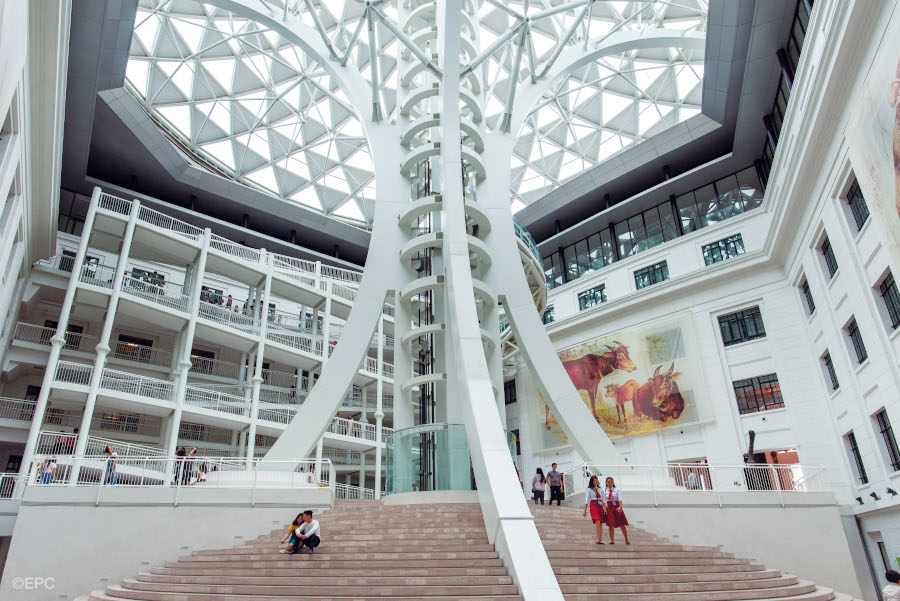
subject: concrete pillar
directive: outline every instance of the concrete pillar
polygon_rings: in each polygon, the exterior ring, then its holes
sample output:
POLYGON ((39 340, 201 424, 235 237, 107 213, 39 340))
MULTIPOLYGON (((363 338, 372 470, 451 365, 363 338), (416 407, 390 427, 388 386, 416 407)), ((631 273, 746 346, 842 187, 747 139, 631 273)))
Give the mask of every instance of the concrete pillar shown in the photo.
MULTIPOLYGON (((360 489, 364 488, 365 486, 365 451, 361 451, 360 454, 359 484, 360 489)), ((363 492, 360 490, 360 494, 363 492)))
POLYGON ((250 422, 248 434, 247 455, 248 464, 252 462, 255 450, 255 440, 259 408, 260 389, 263 379, 261 374, 263 364, 268 318, 268 305, 271 289, 272 268, 271 263, 271 256, 262 249, 261 251, 266 258, 266 273, 264 287, 257 308, 257 313, 260 317, 259 336, 257 346, 254 374, 252 378, 252 388, 250 414, 250 422))
MULTIPOLYGON (((174 401, 175 405, 172 428, 167 446, 167 455, 173 458, 176 450, 187 385, 188 374, 191 367, 191 352, 199 310, 201 286, 204 278, 211 235, 211 230, 207 227, 204 232, 203 240, 196 266, 196 272, 192 282, 190 294, 190 312, 187 326, 184 333, 182 355, 177 373, 177 381, 174 401)), ((167 473, 174 475, 174 459, 171 459, 172 465, 167 467, 167 473)))
POLYGON ((239 433, 238 457, 244 456, 245 452, 246 444, 246 434, 242 429, 239 433))
POLYGON ((321 481, 322 460, 323 452, 323 439, 324 438, 320 437, 316 445, 315 456, 315 469, 316 477, 321 481))
POLYGON ((82 459, 84 455, 95 405, 107 356, 111 349, 109 345, 112 329, 122 288, 121 284, 129 257, 140 204, 137 199, 133 200, 128 224, 125 230, 113 281, 113 286, 99 342, 96 348, 96 353, 89 390, 80 426, 80 435, 75 443, 73 473, 68 483, 72 487, 77 483, 82 459))
POLYGON ((384 343, 384 314, 378 320, 377 334, 378 338, 377 351, 377 362, 378 378, 376 381, 376 400, 375 413, 376 429, 375 452, 375 471, 374 482, 375 498, 380 500, 382 485, 382 467, 383 455, 382 451, 383 435, 383 392, 384 384, 382 374, 384 343))
POLYGON ((324 305, 323 328, 323 348, 322 367, 323 369, 328 360, 329 355, 330 335, 332 300, 332 280, 326 280, 326 296, 324 305))
POLYGON ((48 400, 62 348, 66 344, 65 336, 75 296, 78 280, 87 250, 102 189, 95 187, 93 191, 91 201, 83 228, 78 250, 77 250, 64 299, 61 309, 56 332, 51 339, 51 349, 27 438, 21 464, 17 488, 22 485, 24 476, 29 473, 30 465, 38 440, 40 430, 44 420, 48 400))

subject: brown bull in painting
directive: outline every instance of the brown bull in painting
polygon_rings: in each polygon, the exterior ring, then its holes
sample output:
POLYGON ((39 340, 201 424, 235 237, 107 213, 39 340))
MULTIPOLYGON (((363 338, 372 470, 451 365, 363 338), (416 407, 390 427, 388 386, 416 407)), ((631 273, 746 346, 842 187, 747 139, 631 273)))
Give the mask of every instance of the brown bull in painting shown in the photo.
POLYGON ((675 381, 680 376, 682 372, 674 372, 674 362, 669 370, 663 374, 659 373, 661 366, 656 368, 652 377, 636 391, 632 400, 633 409, 635 417, 648 417, 663 422, 670 418, 678 419, 684 410, 685 404, 684 400, 675 381))
POLYGON ((613 399, 616 405, 617 415, 617 423, 625 422, 627 427, 627 417, 625 411, 625 403, 633 401, 634 397, 640 386, 636 380, 629 380, 622 385, 614 384, 606 384, 606 397, 613 399))
MULTIPOLYGON (((630 372, 635 370, 636 366, 629 356, 628 347, 617 341, 613 341, 614 346, 606 345, 609 350, 602 354, 587 354, 577 359, 562 362, 564 367, 576 389, 586 391, 589 397, 591 410, 594 417, 598 419, 595 402, 595 398, 601 379, 616 369, 630 372)), ((545 425, 549 430, 549 406, 545 412, 545 425)))

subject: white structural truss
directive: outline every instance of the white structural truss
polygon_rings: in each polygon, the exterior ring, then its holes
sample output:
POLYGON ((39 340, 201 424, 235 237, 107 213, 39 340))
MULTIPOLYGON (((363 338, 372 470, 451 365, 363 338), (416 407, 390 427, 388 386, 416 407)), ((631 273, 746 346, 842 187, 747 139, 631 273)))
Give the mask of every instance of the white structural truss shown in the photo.
MULTIPOLYGON (((186 149, 214 168, 243 183, 369 228, 374 217, 375 171, 363 127, 347 94, 316 58, 280 31, 243 14, 193 0, 140 0, 127 72, 129 87, 151 113, 186 149)), ((704 47, 656 42, 650 45, 632 44, 602 52, 555 79, 516 130, 518 140, 511 157, 510 200, 515 212, 569 179, 635 143, 700 113, 704 47)), ((651 32, 702 35, 706 28, 707 0, 574 2, 514 0, 509 2, 484 0, 473 14, 463 13, 461 50, 469 76, 470 91, 480 99, 486 129, 500 128, 519 84, 546 78, 555 64, 577 47, 588 53, 616 34, 640 35, 651 32)), ((401 26, 398 15, 413 6, 408 3, 331 0, 287 1, 288 14, 320 34, 330 61, 357 70, 368 86, 374 81, 378 109, 386 120, 402 119, 404 91, 432 61, 428 47, 434 42, 433 9, 417 6, 401 26)), ((283 1, 264 2, 267 9, 284 12, 283 1)))
POLYGON ((394 431, 422 423, 464 424, 486 529, 527 600, 563 599, 525 502, 507 444, 503 412, 501 310, 544 399, 581 458, 596 464, 619 464, 620 457, 569 380, 545 332, 525 270, 512 219, 512 200, 523 201, 522 186, 529 168, 550 183, 531 188, 535 192, 566 178, 574 160, 579 170, 613 153, 603 145, 615 136, 622 147, 690 115, 699 105, 700 62, 705 42, 705 3, 697 0, 532 2, 456 0, 343 1, 325 0, 211 0, 205 6, 186 0, 152 0, 138 18, 136 46, 149 57, 143 71, 128 78, 153 111, 172 126, 192 151, 219 143, 223 156, 207 148, 206 154, 237 177, 303 203, 303 190, 313 189, 322 209, 336 215, 352 200, 359 209, 348 217, 371 222, 372 234, 366 268, 345 329, 308 398, 267 456, 272 459, 307 456, 333 419, 365 354, 387 299, 396 307, 394 431), (365 157, 377 182, 348 170, 353 156, 365 157), (277 126, 286 120, 295 134, 278 134, 277 126), (204 63, 220 59, 218 75, 204 63), (157 65, 163 55, 174 60, 168 67, 157 65), (304 165, 300 174, 289 172, 294 163, 304 165))

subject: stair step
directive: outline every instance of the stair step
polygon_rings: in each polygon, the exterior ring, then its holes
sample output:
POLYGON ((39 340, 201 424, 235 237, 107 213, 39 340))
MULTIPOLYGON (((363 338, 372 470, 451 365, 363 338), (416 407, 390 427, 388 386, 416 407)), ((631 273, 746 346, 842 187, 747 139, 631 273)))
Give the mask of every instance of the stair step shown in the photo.
MULTIPOLYGON (((408 576, 393 576, 311 575, 306 575, 304 570, 302 576, 297 575, 296 571, 278 576, 268 575, 238 576, 219 573, 215 575, 194 575, 190 576, 141 572, 135 578, 141 582, 184 584, 253 585, 270 585, 287 584, 297 586, 317 586, 334 583, 341 585, 368 586, 449 586, 460 585, 461 579, 457 576, 408 576)), ((512 579, 506 575, 468 575, 463 581, 470 585, 512 585, 512 579)))
POLYGON ((566 601, 738 601, 764 599, 768 601, 831 601, 835 598, 833 591, 825 587, 819 587, 812 583, 802 581, 797 585, 789 587, 770 589, 759 589, 752 591, 707 592, 631 594, 571 593, 565 595, 566 601))
MULTIPOLYGON (((147 592, 128 589, 121 586, 113 585, 108 587, 103 591, 95 591, 89 596, 89 601, 115 601, 125 599, 144 601, 286 601, 284 596, 258 595, 224 595, 218 594, 184 593, 147 592)), ((369 595, 351 597, 352 601, 420 601, 434 596, 435 601, 521 601, 521 597, 517 595, 459 596, 449 594, 427 595, 382 597, 369 595)), ((305 595, 300 598, 304 601, 333 601, 337 599, 349 599, 344 597, 330 595, 322 596, 305 595)))
POLYGON ((121 582, 122 588, 143 592, 163 592, 185 594, 220 595, 249 595, 282 597, 286 596, 303 597, 314 596, 355 597, 363 596, 384 597, 416 597, 448 595, 460 597, 471 596, 516 595, 518 591, 513 584, 493 585, 471 585, 461 582, 451 585, 417 585, 383 586, 378 587, 333 583, 322 586, 308 585, 262 585, 258 584, 244 585, 159 583, 126 579, 121 582))

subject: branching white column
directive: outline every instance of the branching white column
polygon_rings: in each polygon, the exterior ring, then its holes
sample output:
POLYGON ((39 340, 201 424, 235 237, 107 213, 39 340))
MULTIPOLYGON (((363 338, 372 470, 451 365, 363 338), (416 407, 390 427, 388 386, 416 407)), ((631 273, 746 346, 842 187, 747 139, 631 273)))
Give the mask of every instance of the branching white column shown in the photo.
MULTIPOLYGON (((191 354, 200 304, 200 297, 212 231, 206 227, 203 237, 199 256, 192 274, 189 318, 184 334, 182 355, 179 365, 178 377, 174 401, 175 407, 172 417, 172 427, 166 449, 168 457, 173 457, 176 451, 186 393, 188 375, 191 367, 191 354)), ((174 477, 174 471, 172 466, 167 465, 167 472, 174 477)))
POLYGON ((250 421, 248 433, 247 454, 248 465, 253 460, 255 451, 255 443, 260 397, 260 390, 263 380, 261 371, 264 361, 264 353, 267 333, 268 317, 268 304, 271 292, 272 272, 272 256, 262 249, 261 254, 266 257, 266 273, 263 291, 258 303, 260 319, 259 334, 255 355, 256 359, 252 381, 252 393, 251 398, 250 421))
POLYGON ((99 342, 96 348, 96 355, 91 378, 90 387, 80 425, 80 434, 77 440, 74 452, 73 474, 68 483, 71 487, 77 484, 82 460, 84 455, 97 396, 106 362, 106 358, 110 350, 109 342, 122 289, 124 275, 129 258, 135 228, 140 207, 140 203, 136 198, 132 203, 129 221, 126 227, 113 280, 113 285, 99 342))
POLYGON ((377 365, 378 377, 376 381, 376 401, 375 418, 376 422, 375 461, 375 472, 374 481, 375 499, 381 499, 382 477, 381 473, 382 469, 383 453, 382 449, 383 443, 383 386, 384 388, 383 375, 384 325, 384 316, 382 315, 378 322, 377 335, 378 339, 377 352, 377 365))
MULTIPOLYGON (((94 187, 90 205, 86 216, 79 245, 72 267, 55 334, 51 339, 51 348, 40 391, 37 399, 22 458, 17 484, 17 488, 22 485, 24 476, 29 473, 30 465, 37 443, 40 431, 44 421, 49 395, 51 391, 59 358, 63 347, 66 343, 65 337, 80 275, 92 232, 101 192, 100 187, 94 187)), ((85 431, 82 436, 88 436, 85 431)))

